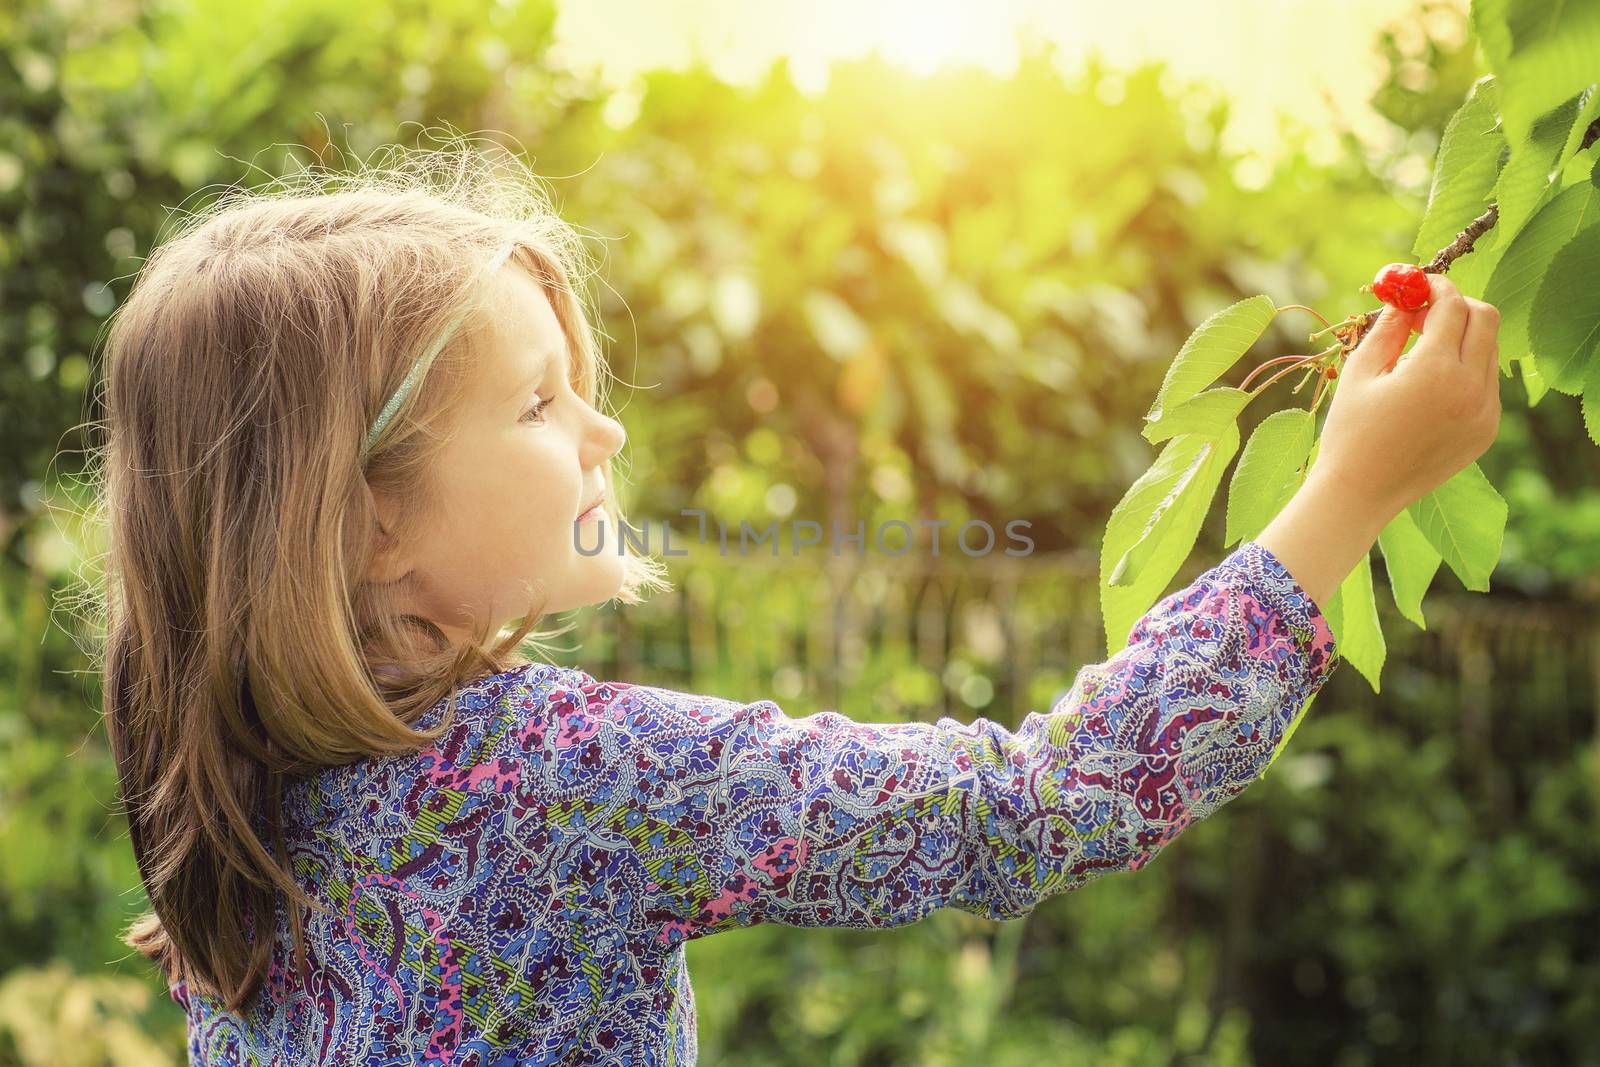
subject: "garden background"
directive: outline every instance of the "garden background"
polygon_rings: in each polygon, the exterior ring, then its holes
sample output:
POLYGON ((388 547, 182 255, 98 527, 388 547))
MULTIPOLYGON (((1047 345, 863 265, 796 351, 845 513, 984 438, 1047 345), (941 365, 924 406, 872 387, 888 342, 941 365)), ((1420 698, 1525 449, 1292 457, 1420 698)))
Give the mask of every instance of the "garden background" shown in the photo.
MULTIPOLYGON (((98 338, 172 209, 216 187, 405 141, 442 121, 524 150, 603 261, 595 292, 629 444, 629 510, 656 523, 697 507, 726 522, 941 520, 1031 521, 1031 558, 864 554, 672 559, 674 591, 636 609, 584 612, 562 658, 599 675, 780 702, 793 715, 833 707, 861 720, 988 716, 1011 726, 1065 692, 1079 666, 1103 659, 1094 561, 1107 514, 1155 451, 1138 430, 1177 345, 1210 312, 1256 291, 1341 316, 1372 305, 1356 287, 1411 247, 1443 125, 1484 68, 1460 4, 1428 2, 1371 25, 1364 51, 1325 60, 1380 68, 1360 129, 1288 99, 1269 154, 1229 139, 1241 101, 1160 62, 1063 61, 1059 43, 1032 39, 1012 68, 914 68, 882 57, 842 59, 824 79, 782 61, 743 81, 701 67, 645 69, 618 85, 576 61, 549 3, 141 4, 22 0, 0 11, 0 1066, 150 1066, 182 1063, 183 1016, 118 932, 145 907, 69 594, 96 546, 70 516, 96 396, 98 338)), ((750 928, 690 942, 705 1064, 1600 1064, 1600 752, 1597 748, 1599 479, 1574 398, 1552 393, 1532 407, 1508 395, 1500 439, 1479 463, 1511 506, 1503 554, 1489 595, 1468 594, 1442 569, 1427 599, 1427 631, 1405 624, 1382 589, 1378 609, 1391 643, 1379 693, 1348 668, 1334 677, 1267 778, 1136 875, 1113 875, 1004 924, 950 909, 893 932, 750 928)), ((1219 511, 1174 589, 1225 554, 1219 511)), ((1284 353, 1303 347, 1300 325, 1279 320, 1270 337, 1284 353)), ((1243 30, 1219 18, 1207 47, 1226 49, 1243 30)), ((1315 5, 1283 5, 1300 12, 1294 34, 1317 35, 1315 5)))

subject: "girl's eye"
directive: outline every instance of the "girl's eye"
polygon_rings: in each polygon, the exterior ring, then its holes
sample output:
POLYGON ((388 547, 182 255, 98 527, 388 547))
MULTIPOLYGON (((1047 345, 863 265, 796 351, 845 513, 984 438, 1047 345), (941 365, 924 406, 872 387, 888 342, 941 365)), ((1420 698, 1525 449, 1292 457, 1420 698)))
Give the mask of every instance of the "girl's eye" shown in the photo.
POLYGON ((538 402, 520 417, 519 422, 532 423, 542 420, 544 412, 552 402, 554 398, 548 399, 540 398, 538 402))

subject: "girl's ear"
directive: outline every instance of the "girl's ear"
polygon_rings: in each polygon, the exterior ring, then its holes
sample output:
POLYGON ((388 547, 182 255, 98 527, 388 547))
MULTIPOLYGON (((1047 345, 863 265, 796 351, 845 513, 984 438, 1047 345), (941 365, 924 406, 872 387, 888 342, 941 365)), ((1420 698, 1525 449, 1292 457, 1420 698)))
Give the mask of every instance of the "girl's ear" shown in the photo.
POLYGON ((371 495, 376 516, 375 547, 364 578, 371 584, 390 584, 404 578, 412 569, 411 561, 402 544, 389 533, 395 528, 394 517, 396 513, 390 501, 374 491, 371 495))

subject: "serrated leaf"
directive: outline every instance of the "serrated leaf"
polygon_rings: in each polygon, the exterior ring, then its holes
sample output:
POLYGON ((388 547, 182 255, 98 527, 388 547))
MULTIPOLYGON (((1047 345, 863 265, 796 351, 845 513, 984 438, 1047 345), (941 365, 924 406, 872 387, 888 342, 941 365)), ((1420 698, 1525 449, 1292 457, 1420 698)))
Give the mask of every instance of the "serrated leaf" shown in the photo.
POLYGON ((1146 415, 1147 421, 1159 420, 1166 411, 1189 399, 1213 383, 1241 357, 1261 336, 1276 314, 1275 303, 1266 295, 1257 295, 1238 302, 1210 316, 1190 335, 1169 367, 1155 400, 1146 415))
POLYGON ((1508 137, 1515 142, 1526 137, 1535 119, 1596 80, 1596 56, 1600 56, 1600 5, 1584 0, 1479 0, 1485 15, 1473 19, 1481 27, 1501 15, 1505 26, 1484 39, 1485 53, 1501 87, 1500 114, 1508 137))
POLYGON ((1558 188, 1563 189, 1573 184, 1584 182, 1592 176, 1593 165, 1587 157, 1575 156, 1564 163, 1561 170, 1556 174, 1554 184, 1558 188))
POLYGON ((1136 539, 1114 566, 1107 580, 1110 586, 1124 587, 1133 584, 1159 540, 1162 523, 1182 501, 1187 491, 1215 452, 1215 443, 1209 440, 1205 440, 1194 456, 1162 498, 1158 500, 1136 539))
POLYGON ((1455 235, 1485 210, 1494 187, 1507 141, 1499 131, 1496 110, 1498 88, 1493 78, 1481 78, 1448 122, 1437 153, 1428 203, 1413 246, 1413 255, 1423 263, 1454 239, 1455 235))
POLYGON ((1474 461, 1433 491, 1409 505, 1408 510, 1422 533, 1468 590, 1488 592, 1490 574, 1499 560, 1508 509, 1506 503, 1474 461))
POLYGON ((1334 641, 1344 660, 1351 663, 1368 681, 1375 693, 1381 691, 1380 682, 1381 670, 1386 658, 1386 645, 1377 613, 1371 572, 1370 557, 1364 555, 1336 591, 1335 597, 1339 603, 1339 610, 1328 619, 1334 641))
POLYGON ((1110 515, 1102 541, 1100 559, 1100 600, 1109 656, 1125 646, 1134 624, 1155 604, 1193 548, 1204 516, 1228 461, 1240 444, 1236 427, 1220 441, 1209 441, 1197 434, 1183 434, 1169 440, 1152 466, 1131 485, 1110 515), (1131 586, 1112 586, 1108 580, 1111 570, 1140 537, 1150 514, 1206 446, 1219 461, 1203 465, 1191 491, 1196 505, 1176 510, 1158 532, 1149 564, 1143 567, 1131 586))
POLYGON ((1291 408, 1275 412, 1262 421, 1252 433, 1235 468, 1228 492, 1225 526, 1225 545, 1257 536, 1294 494, 1301 481, 1300 469, 1307 461, 1313 442, 1315 430, 1315 418, 1307 409, 1291 408))
POLYGON ((1198 433, 1213 439, 1222 435, 1230 425, 1235 425, 1238 416, 1251 397, 1248 392, 1234 387, 1220 387, 1202 392, 1175 406, 1164 415, 1144 427, 1141 434, 1152 443, 1158 443, 1181 433, 1198 433))
POLYGON ((1208 476, 1208 472, 1226 466, 1238 445, 1238 430, 1230 424, 1224 427, 1220 437, 1197 434, 1204 442, 1164 495, 1154 506, 1137 538, 1114 566, 1107 581, 1113 587, 1127 587, 1136 582, 1141 572, 1162 549, 1164 530, 1194 517, 1196 528, 1209 508, 1218 478, 1208 476))
POLYGON ((1600 445, 1600 360, 1595 360, 1590 363, 1581 402, 1581 410, 1585 428, 1592 442, 1600 445))
POLYGON ((1530 408, 1535 407, 1548 391, 1548 385, 1537 369, 1536 357, 1530 353, 1521 357, 1518 362, 1521 372, 1523 383, 1528 395, 1528 404, 1530 408))
POLYGON ((1530 307, 1529 339, 1531 347, 1538 357, 1540 370, 1551 388, 1570 395, 1582 394, 1590 362, 1594 358, 1600 337, 1600 225, 1584 229, 1554 255, 1530 307))
POLYGON ((1587 184, 1572 186, 1562 191, 1534 215, 1504 254, 1484 290, 1484 299, 1498 308, 1502 317, 1498 338, 1502 370, 1508 370, 1512 359, 1520 358, 1531 350, 1529 338, 1529 318, 1533 298, 1556 253, 1587 227, 1600 223, 1600 190, 1587 184))
POLYGON ((1489 279, 1505 250, 1504 245, 1496 239, 1497 229, 1491 229, 1475 243, 1474 250, 1456 259, 1450 266, 1449 277, 1463 294, 1480 298, 1489 279))
POLYGON ((1578 151, 1587 128, 1600 114, 1600 86, 1592 85, 1580 95, 1580 108, 1560 157, 1560 165, 1565 165, 1578 151))
POLYGON ((1558 166, 1586 93, 1579 93, 1536 120, 1528 139, 1513 145, 1511 156, 1498 177, 1493 196, 1498 208, 1495 230, 1500 234, 1497 245, 1502 247, 1511 240, 1531 216, 1548 191, 1552 174, 1558 166))
POLYGON ((1442 555, 1429 542, 1416 525, 1408 510, 1402 510, 1386 525, 1379 535, 1379 546, 1384 558, 1390 588, 1397 610, 1420 629, 1426 629, 1422 601, 1442 561, 1442 555))

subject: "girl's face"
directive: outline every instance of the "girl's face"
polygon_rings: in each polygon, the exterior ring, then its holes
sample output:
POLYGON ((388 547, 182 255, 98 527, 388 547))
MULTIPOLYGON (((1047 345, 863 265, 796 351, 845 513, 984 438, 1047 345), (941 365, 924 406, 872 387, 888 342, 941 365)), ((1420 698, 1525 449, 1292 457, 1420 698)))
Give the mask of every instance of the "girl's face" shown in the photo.
POLYGON ((489 281, 493 326, 484 339, 478 373, 466 385, 459 421, 433 475, 439 500, 424 521, 417 542, 386 548, 375 561, 372 581, 405 580, 413 609, 440 627, 453 640, 463 640, 474 624, 489 618, 491 639, 497 628, 521 616, 542 593, 546 611, 559 612, 610 599, 621 589, 624 568, 603 465, 622 447, 626 433, 617 421, 598 412, 574 393, 567 339, 541 285, 515 264, 506 264, 489 281), (577 520, 602 496, 607 506, 577 520))

